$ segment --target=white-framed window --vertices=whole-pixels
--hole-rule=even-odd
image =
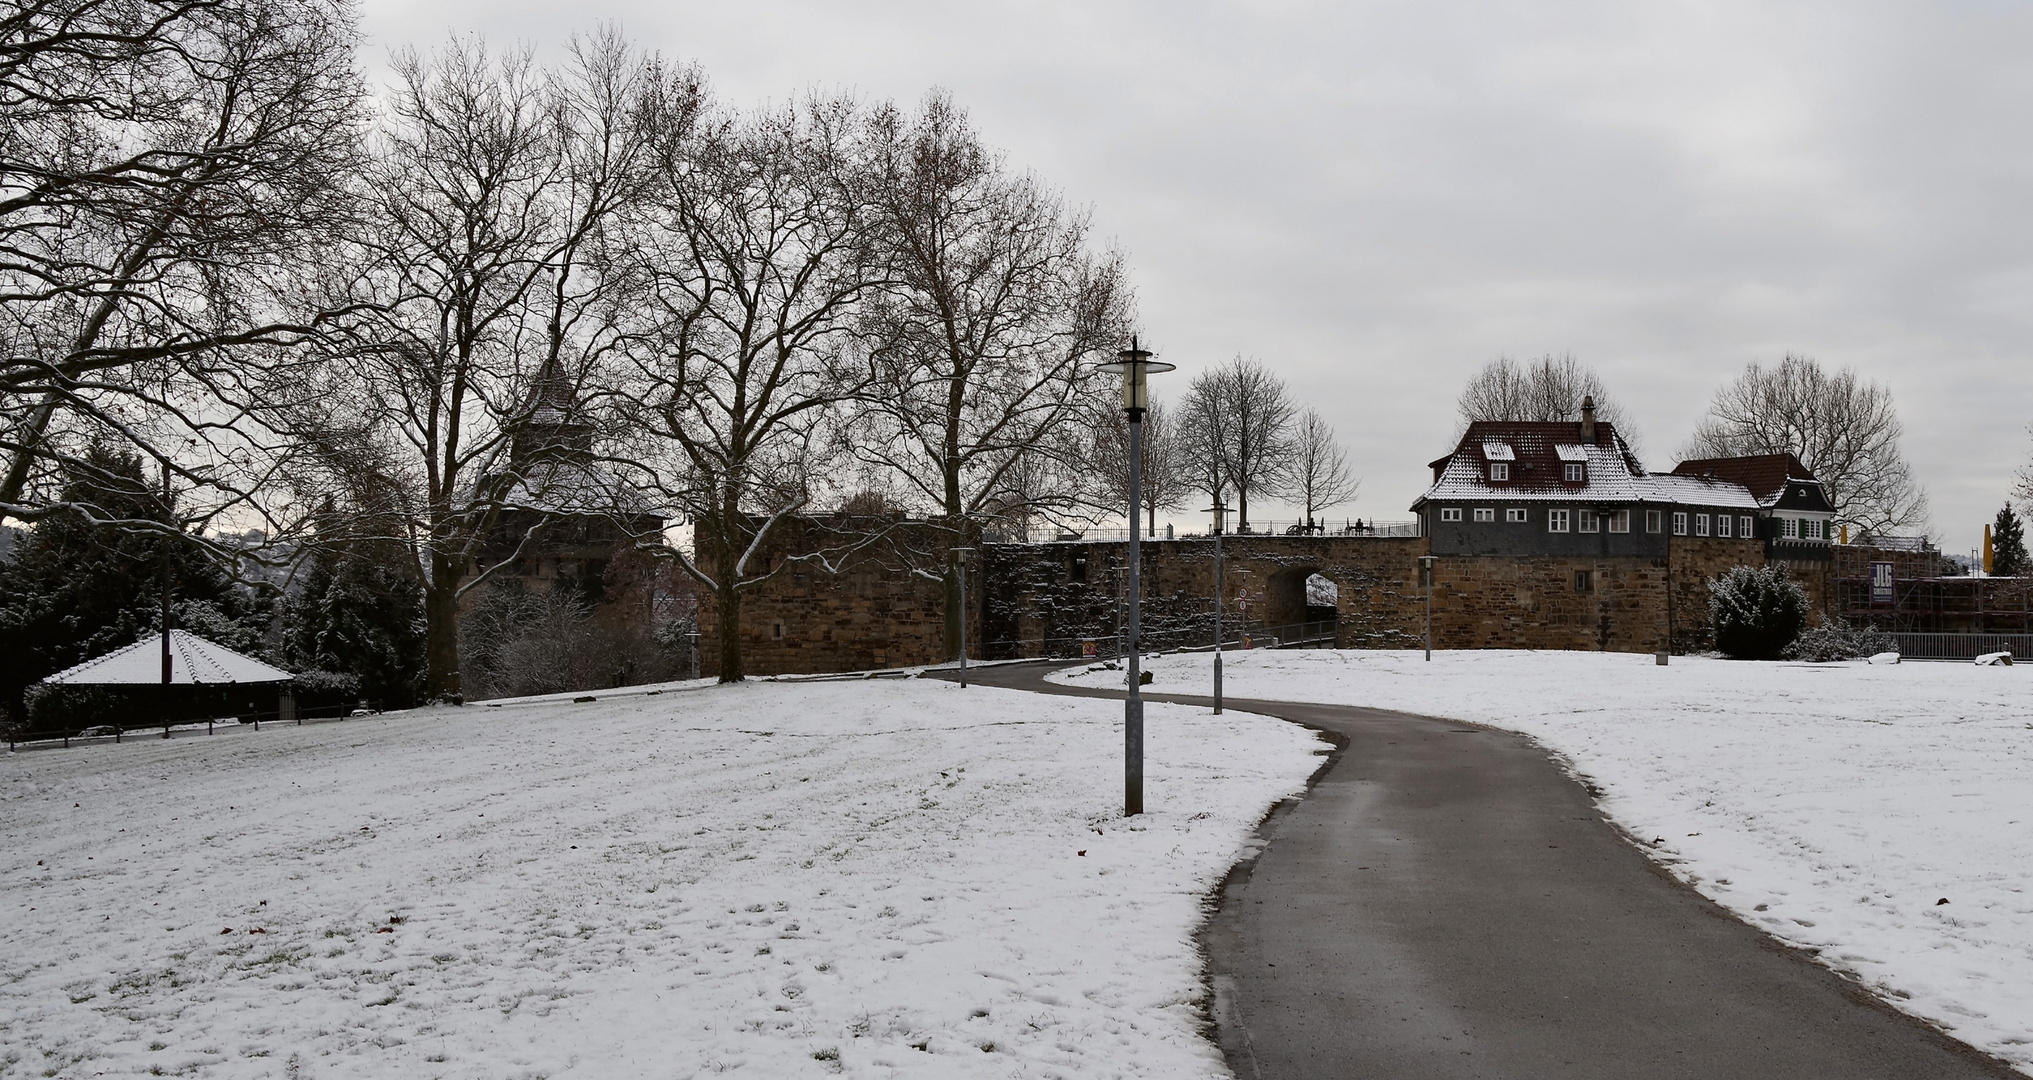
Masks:
[[[1575,483],[1582,483],[1586,481],[1585,464],[1579,463],[1567,463],[1564,467],[1564,478],[1566,482]]]
[[[1672,535],[1684,536],[1688,534],[1688,514],[1684,512],[1673,512],[1672,517]]]
[[[1645,516],[1646,532],[1652,534],[1660,533],[1663,528],[1664,511],[1656,510],[1647,510]]]
[[[1706,537],[1710,535],[1711,525],[1711,515],[1704,513],[1697,513],[1694,518],[1695,528],[1694,535],[1698,537]]]
[[[1509,477],[1509,463],[1503,462],[1494,462],[1489,464],[1489,480],[1494,481],[1507,481]]]
[[[1599,517],[1593,509],[1582,508],[1576,511],[1576,531],[1582,533],[1596,533],[1600,531]]]
[[[1608,516],[1608,531],[1613,534],[1621,533],[1626,534],[1631,531],[1631,511],[1626,509],[1614,511]]]
[[[1780,518],[1779,520],[1781,538],[1793,539],[1798,537],[1799,520],[1791,518]]]
[[[1528,512],[1526,508],[1506,508],[1506,521],[1510,523],[1524,523],[1528,521]]]
[[[1803,519],[1802,523],[1803,539],[1824,539],[1823,524],[1820,520]]]
[[[1495,508],[1474,508],[1473,521],[1480,523],[1493,523],[1495,520]]]
[[[1750,516],[1739,516],[1739,528],[1738,533],[1739,537],[1749,539],[1755,536],[1754,518]]]
[[[1462,509],[1458,507],[1443,507],[1440,511],[1440,520],[1444,522],[1458,522],[1462,520]]]
[[[1566,509],[1549,509],[1547,513],[1548,531],[1552,533],[1564,533],[1569,532],[1570,511]]]
[[[1717,515],[1715,525],[1717,537],[1724,538],[1730,538],[1733,533],[1733,519],[1731,515]]]

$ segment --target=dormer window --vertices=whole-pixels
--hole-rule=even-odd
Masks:
[[[1586,465],[1579,463],[1567,463],[1564,467],[1564,478],[1567,483],[1584,483],[1586,479]]]
[[[1508,462],[1491,462],[1488,467],[1489,479],[1493,482],[1508,481],[1510,473],[1510,467]]]

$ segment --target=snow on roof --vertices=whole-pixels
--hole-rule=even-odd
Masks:
[[[1791,454],[1782,453],[1724,458],[1691,459],[1678,463],[1672,471],[1677,475],[1710,476],[1742,484],[1760,498],[1764,505],[1771,506],[1784,494],[1789,483],[1804,482],[1819,484],[1811,472]]]
[[[1742,484],[1720,479],[1669,474],[1653,474],[1644,478],[1654,493],[1644,497],[1649,500],[1729,509],[1756,510],[1761,508],[1760,501]]]
[[[172,683],[177,685],[280,682],[295,677],[290,673],[231,650],[184,630],[170,631]],[[41,680],[45,683],[79,685],[131,684],[161,684],[161,637],[155,633],[129,646],[85,662]]]
[[[1418,500],[1485,501],[1490,503],[1563,502],[1658,502],[1736,510],[1758,510],[1761,504],[1744,485],[1718,478],[1640,472],[1620,440],[1612,434],[1607,443],[1589,444],[1532,441],[1524,436],[1540,434],[1529,429],[1518,437],[1525,444],[1508,482],[1490,482],[1482,463],[1465,450],[1479,443],[1486,455],[1493,441],[1471,437],[1446,462],[1439,480]],[[1554,462],[1581,462],[1587,464],[1585,484],[1567,483]],[[1573,425],[1516,425],[1505,426],[1527,429],[1562,427],[1572,436]],[[1511,443],[1494,443],[1511,451]]]
[[[1490,461],[1512,461],[1517,458],[1512,447],[1507,443],[1499,441],[1484,441],[1482,445],[1482,451],[1486,459]]]
[[[607,514],[657,515],[659,511],[646,505],[642,496],[619,476],[598,464],[567,460],[538,463],[529,468],[524,476],[517,478],[502,500],[510,508],[534,510],[549,514],[597,516]]]

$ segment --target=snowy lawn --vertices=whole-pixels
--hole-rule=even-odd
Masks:
[[[1303,730],[1259,717],[1153,705],[1150,711],[1148,815],[1122,820],[1120,704],[918,681],[746,686],[642,696],[410,713],[347,723],[22,753],[1,760],[0,1076],[188,1075],[202,1077],[683,1077],[733,1071],[756,1076],[1225,1077],[1218,1052],[1203,1039],[1201,965],[1193,939],[1203,905],[1273,801],[1301,790],[1324,745]]]
[[[1911,663],[1898,665],[1755,663],[1677,657],[1663,669],[1648,655],[1553,652],[1437,652],[1429,664],[1416,652],[1259,651],[1226,654],[1224,689],[1232,697],[1357,704],[1479,722],[1530,734],[1607,792],[1601,806],[1626,830],[1698,890],[1783,940],[1817,950],[1823,961],[1967,1041],[2033,1071],[2033,781],[2033,668]],[[1151,692],[1209,693],[1210,656],[1201,654],[1156,658]],[[1111,671],[1054,676],[1075,685],[1122,678]]]

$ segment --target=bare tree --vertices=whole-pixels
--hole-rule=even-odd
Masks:
[[[1628,445],[1637,445],[1624,413],[1606,389],[1599,375],[1569,353],[1556,356],[1550,354],[1521,363],[1504,356],[1485,365],[1464,387],[1456,405],[1462,426],[1478,421],[1562,422],[1579,420],[1582,400],[1593,397],[1598,419],[1613,425]]]
[[[1191,456],[1216,464],[1207,468],[1209,489],[1218,496],[1223,487],[1233,487],[1238,499],[1238,528],[1247,532],[1250,495],[1273,496],[1285,490],[1293,464],[1291,428],[1296,412],[1284,384],[1263,363],[1238,356],[1227,363],[1196,375],[1187,392],[1185,441]]]
[[[1082,419],[1097,395],[1092,357],[1125,337],[1130,299],[1120,255],[1090,252],[1088,221],[1032,176],[1010,174],[999,157],[983,146],[964,113],[944,93],[933,93],[915,116],[884,108],[870,123],[879,229],[891,282],[866,307],[877,376],[850,445],[862,459],[891,470],[960,537],[979,530],[1002,507],[1020,504],[1031,514],[1078,507],[1084,484],[1059,491],[1032,490],[1013,500],[1015,477],[1037,478],[1024,459],[1072,452],[1078,444],[1054,434]],[[945,566],[948,651],[957,652],[962,604],[954,569]]]
[[[630,418],[642,436],[643,482],[688,516],[694,548],[681,564],[709,595],[718,621],[720,681],[744,678],[739,619],[744,596],[795,561],[825,560],[828,550],[796,551],[775,565],[762,551],[787,517],[806,509],[827,483],[826,454],[836,443],[828,426],[838,403],[860,396],[869,378],[855,339],[860,303],[880,281],[864,163],[865,114],[849,99],[818,100],[742,116],[714,115],[682,122],[682,109],[668,109],[655,141],[658,187],[633,221],[636,272],[644,283],[628,348],[633,374]]]
[[[350,6],[326,0],[32,0],[0,9],[0,515],[31,519],[52,511],[64,465],[82,462],[85,449],[112,439],[164,463],[191,487],[191,507],[203,517],[231,508],[252,512],[280,445],[259,421],[260,409],[298,389],[289,369],[304,359],[293,347],[316,330],[298,291],[306,270],[324,262],[348,216],[357,156],[362,94],[353,63],[355,37]]]
[[[1306,409],[1299,417],[1294,428],[1292,465],[1289,494],[1303,504],[1307,527],[1314,526],[1314,512],[1352,501],[1360,488],[1360,480],[1350,471],[1345,454],[1336,441],[1333,429],[1316,410]]]
[[[1157,511],[1183,508],[1196,488],[1194,476],[1186,468],[1177,423],[1165,404],[1153,398],[1142,420],[1140,506],[1128,512],[1133,521],[1140,513],[1147,518],[1146,534],[1155,534]],[[1101,474],[1117,508],[1127,506],[1128,490],[1129,431],[1127,417],[1120,409],[1112,408],[1102,415],[1089,460],[1093,471]]]
[[[373,181],[377,199],[365,237],[365,269],[349,287],[371,314],[354,324],[332,372],[324,411],[333,446],[391,464],[371,474],[400,494],[409,542],[425,592],[427,695],[460,697],[458,600],[515,557],[497,551],[485,562],[500,511],[523,501],[542,511],[545,498],[511,455],[515,428],[541,400],[554,405],[555,387],[577,388],[595,354],[612,343],[591,313],[608,303],[610,287],[592,253],[617,211],[642,193],[648,161],[638,126],[653,70],[611,33],[575,45],[573,64],[563,73],[545,74],[526,52],[495,56],[479,41],[455,42],[431,57],[402,53]],[[581,502],[599,492],[573,492]]]
[[[1924,527],[1927,515],[1926,498],[1897,446],[1903,431],[1888,389],[1860,378],[1848,367],[1829,373],[1813,358],[1789,354],[1774,368],[1750,363],[1733,383],[1719,390],[1682,455],[1682,459],[1792,453],[1818,478],[1835,510],[1837,523],[1879,535],[1901,528]]]

